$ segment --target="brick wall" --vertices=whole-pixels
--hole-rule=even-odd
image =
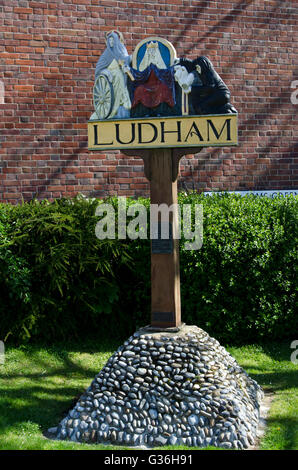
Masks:
[[[148,195],[148,184],[143,172],[142,160],[124,156],[117,152],[103,153],[89,152],[87,148],[87,121],[92,111],[92,92],[95,64],[105,47],[104,32],[115,28],[123,32],[128,52],[132,53],[139,40],[154,34],[169,39],[176,47],[178,56],[193,58],[199,55],[207,55],[231,90],[233,103],[239,112],[239,146],[235,148],[207,149],[196,156],[184,157],[181,163],[179,187],[198,190],[285,189],[297,187],[297,150],[295,154],[295,116],[298,106],[291,102],[291,83],[298,78],[295,62],[297,55],[297,30],[298,10],[296,1],[270,0],[223,0],[219,1],[159,0],[129,2],[109,0],[51,0],[47,1],[1,0],[0,11],[0,201],[20,202],[36,196],[40,199],[74,195],[78,192],[99,197],[109,194],[130,195]]]

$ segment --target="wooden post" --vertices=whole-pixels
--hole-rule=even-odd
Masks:
[[[179,327],[181,323],[180,282],[179,241],[177,237],[178,229],[178,214],[171,211],[169,221],[172,228],[172,240],[151,240],[151,327],[156,328],[166,328]],[[178,204],[177,197],[177,181],[179,170],[179,163],[182,156],[189,154],[190,149],[180,148],[158,148],[156,149],[145,149],[125,150],[122,152],[128,156],[138,156],[142,158],[144,162],[144,169],[145,175],[150,182],[150,190],[151,206],[154,204],[160,205],[165,203],[169,209],[173,204]],[[157,225],[160,220],[151,211],[151,222]],[[193,153],[199,153],[202,149],[202,147],[191,149]]]
[[[181,323],[180,288],[179,247],[179,240],[177,239],[178,229],[178,218],[176,213],[171,211],[169,214],[169,221],[172,229],[169,230],[170,238],[166,244],[168,246],[159,248],[160,243],[162,246],[163,241],[151,240],[151,326],[162,327],[178,327]],[[172,149],[157,149],[151,151],[149,166],[150,168],[150,190],[151,206],[154,204],[158,205],[165,204],[169,209],[173,204],[177,205],[177,177],[173,182],[173,167],[175,163]],[[151,210],[151,227],[160,222],[160,217]]]

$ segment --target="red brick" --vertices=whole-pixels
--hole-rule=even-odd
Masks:
[[[31,8],[15,7],[14,9],[14,13],[28,14],[32,14],[33,13],[33,9]]]
[[[295,145],[297,105],[291,103],[291,81],[295,80],[294,65],[297,61],[294,30],[297,17],[290,2],[284,2],[277,14],[275,1],[256,0],[243,7],[238,0],[201,2],[181,0],[142,2],[128,2],[112,0],[75,0],[44,2],[31,1],[11,4],[5,0],[5,22],[2,26],[3,38],[0,42],[2,67],[0,78],[5,84],[5,104],[0,106],[2,149],[6,164],[0,173],[1,185],[10,189],[0,193],[1,200],[21,202],[22,197],[30,199],[36,191],[38,197],[50,199],[83,191],[87,194],[95,190],[99,194],[148,195],[149,184],[143,175],[143,160],[122,155],[118,152],[102,153],[87,151],[87,121],[92,111],[92,90],[95,64],[105,47],[104,32],[118,27],[123,32],[129,54],[141,39],[152,34],[170,39],[177,48],[178,55],[193,58],[200,54],[208,55],[231,90],[232,101],[239,112],[239,144],[238,148],[204,149],[199,155],[181,160],[179,185],[185,184],[198,189],[279,189],[295,187]],[[15,177],[24,176],[24,180]]]

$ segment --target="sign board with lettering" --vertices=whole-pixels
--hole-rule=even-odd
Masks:
[[[194,59],[178,58],[174,47],[168,40],[158,37],[149,37],[142,40],[136,47],[131,56],[127,51],[122,33],[113,30],[106,33],[106,48],[96,64],[93,97],[94,110],[88,122],[88,149],[95,151],[115,149],[196,148],[216,146],[230,146],[237,145],[237,111],[230,101],[231,95],[227,86],[215,70],[209,57],[201,56]]]
[[[188,116],[158,118],[126,119],[98,121],[88,121],[88,146],[89,150],[125,149],[137,148],[141,149],[148,148],[206,147],[215,146],[234,146],[238,144],[237,135],[237,114],[228,114],[224,115]]]
[[[113,30],[106,33],[106,48],[97,61],[93,91],[93,100],[94,110],[88,122],[88,149],[92,151],[122,150],[124,154],[143,157],[145,174],[150,182],[150,194],[151,204],[159,205],[164,204],[170,208],[177,204],[177,181],[180,158],[188,153],[197,153],[204,147],[224,147],[237,145],[237,111],[230,100],[231,96],[229,89],[214,68],[212,63],[208,57],[202,56],[192,59],[177,57],[175,48],[168,40],[158,37],[145,38],[138,44],[131,56],[127,50],[121,32]],[[179,327],[181,323],[179,248],[179,241],[176,236],[178,221],[177,213],[172,219],[168,228],[167,236],[162,236],[161,223],[158,217],[152,221],[157,228],[157,236],[151,239],[151,327],[166,328]]]

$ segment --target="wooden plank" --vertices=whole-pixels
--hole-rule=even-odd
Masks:
[[[173,327],[181,325],[180,284],[179,249],[179,241],[176,237],[178,232],[178,218],[170,212],[170,217],[169,221],[172,223],[173,237],[173,248],[171,253],[151,253],[151,326],[162,327]],[[172,149],[157,149],[150,152],[149,160],[150,172],[150,192],[151,204],[165,204],[169,207],[177,203],[177,180],[173,181],[173,165],[178,163],[174,158]],[[151,222],[156,223],[160,220],[159,214],[155,214],[155,219],[151,216]]]

